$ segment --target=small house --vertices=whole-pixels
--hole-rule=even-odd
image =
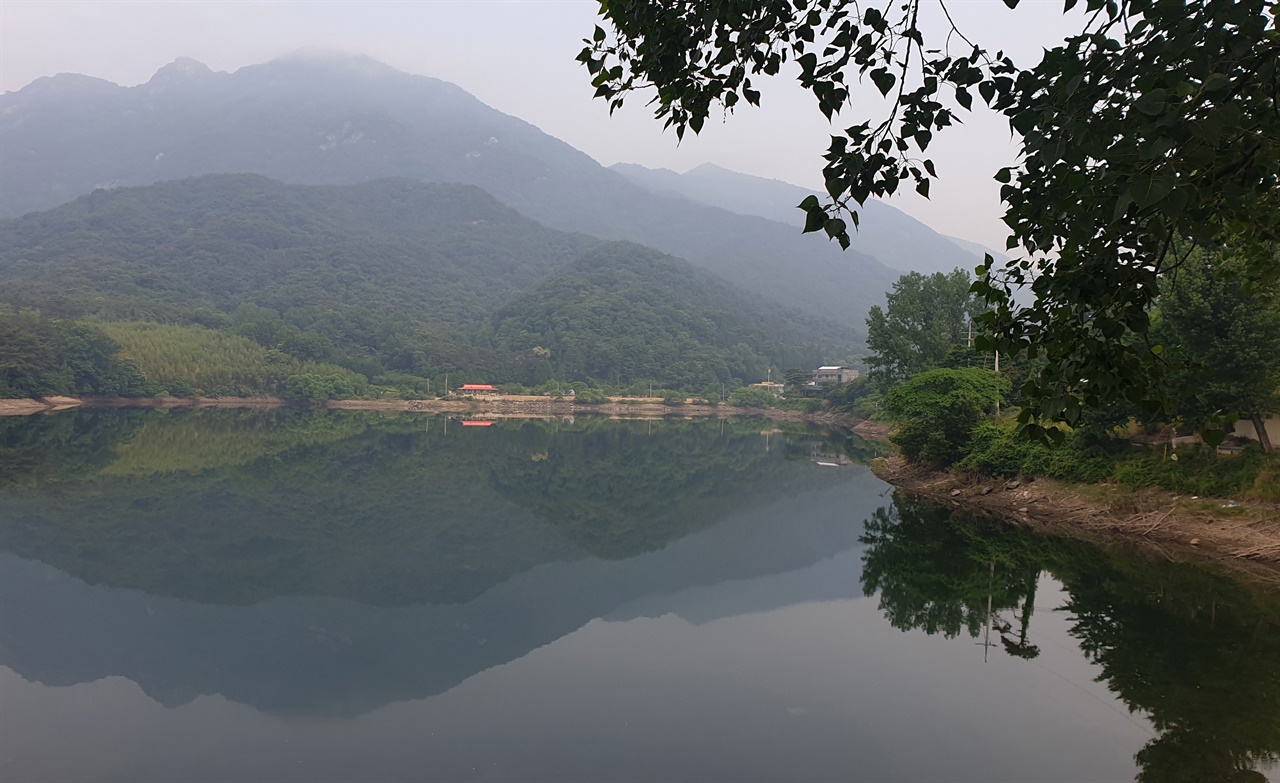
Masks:
[[[821,366],[813,372],[812,381],[813,385],[842,384],[851,382],[860,376],[860,372],[855,369],[842,366]]]

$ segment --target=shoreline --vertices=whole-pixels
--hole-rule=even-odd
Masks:
[[[335,400],[307,402],[270,397],[230,397],[208,398],[147,397],[131,398],[109,397],[52,397],[42,399],[0,399],[0,416],[28,416],[74,409],[97,410],[133,409],[310,409],[472,414],[489,418],[535,418],[572,415],[598,415],[620,418],[654,419],[672,417],[744,418],[749,417],[847,427],[856,431],[863,422],[845,414],[826,412],[811,413],[767,408],[743,408],[724,405],[715,406],[694,404],[672,405],[650,401],[637,401],[582,404],[571,401],[529,396],[525,397],[478,397],[472,400]]]
[[[959,510],[994,517],[1011,524],[1045,534],[1078,538],[1097,544],[1117,544],[1175,561],[1214,566],[1280,591],[1280,505],[1215,498],[1188,497],[1157,490],[1138,491],[1107,484],[1074,485],[1044,478],[1022,481],[966,476],[910,466],[899,457],[876,460],[871,467],[877,476],[898,489]]]

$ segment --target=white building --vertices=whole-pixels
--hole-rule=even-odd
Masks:
[[[832,383],[843,384],[857,379],[861,375],[858,370],[841,366],[823,366],[816,369],[813,374],[813,384],[820,385]]]

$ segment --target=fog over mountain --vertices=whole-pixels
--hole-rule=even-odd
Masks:
[[[652,169],[634,164],[620,163],[610,167],[635,183],[656,193],[677,196],[737,213],[762,217],[789,225],[797,230],[804,226],[804,213],[796,206],[811,193],[825,199],[824,194],[784,182],[735,172],[713,164],[703,164],[682,174],[668,169]],[[903,212],[880,201],[873,200],[859,208],[860,222],[858,230],[852,237],[854,250],[873,257],[889,268],[900,272],[947,273],[957,267],[972,270],[982,259],[980,246],[944,236]]]
[[[146,84],[127,88],[87,76],[65,74],[39,79],[22,90],[0,96],[0,170],[0,216],[13,216],[58,205],[98,188],[137,185],[210,173],[258,173],[290,184],[354,183],[393,176],[476,185],[522,213],[553,228],[639,242],[683,258],[775,300],[860,327],[867,312],[904,268],[949,268],[966,255],[893,209],[878,209],[886,226],[899,217],[902,229],[880,231],[886,239],[846,253],[817,237],[802,237],[793,226],[652,191],[521,120],[488,107],[457,86],[435,79],[403,73],[366,57],[310,53],[222,73],[185,58],[164,67]]]

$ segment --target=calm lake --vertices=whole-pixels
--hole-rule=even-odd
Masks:
[[[1280,599],[1200,569],[1027,534],[896,495],[864,466],[878,449],[847,434],[757,420],[714,421],[506,420],[483,428],[440,417],[349,412],[77,411],[0,421],[0,779],[11,781],[698,780],[1101,781],[1247,781],[1280,780]]]

